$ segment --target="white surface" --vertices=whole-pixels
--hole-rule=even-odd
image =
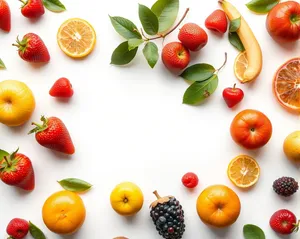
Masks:
[[[220,238],[241,239],[243,224],[253,223],[263,228],[268,239],[280,238],[269,229],[268,221],[273,212],[282,208],[290,209],[300,216],[300,192],[288,200],[283,200],[272,191],[272,182],[277,178],[284,175],[299,178],[299,170],[287,161],[282,151],[282,144],[285,137],[294,130],[299,129],[299,118],[288,113],[280,107],[273,96],[271,84],[273,75],[279,65],[291,58],[297,56],[296,50],[300,45],[287,48],[280,46],[270,38],[265,28],[265,16],[258,16],[248,11],[244,4],[248,1],[232,0],[252,27],[261,45],[264,56],[264,65],[262,73],[255,83],[241,86],[245,93],[245,99],[236,109],[231,110],[227,108],[221,96],[222,90],[236,82],[232,68],[237,51],[229,44],[226,34],[221,38],[209,32],[209,43],[200,53],[195,55],[191,63],[206,62],[218,67],[222,64],[225,50],[228,52],[228,63],[219,75],[220,83],[216,92],[204,105],[196,107],[181,104],[184,91],[188,86],[184,81],[168,72],[160,60],[153,71],[149,68],[140,51],[132,64],[126,67],[117,67],[109,64],[112,51],[122,40],[114,30],[107,15],[128,17],[140,26],[137,13],[138,1],[123,1],[111,0],[104,3],[92,1],[79,1],[63,0],[68,11],[57,15],[48,11],[40,20],[33,22],[26,19],[20,14],[18,1],[9,1],[12,11],[12,30],[10,34],[0,32],[1,44],[1,57],[7,65],[8,70],[0,72],[0,80],[17,79],[26,82],[35,94],[37,107],[31,120],[38,121],[41,114],[60,117],[68,127],[77,150],[75,155],[67,159],[40,146],[35,140],[33,135],[28,136],[27,132],[31,129],[30,122],[19,128],[10,128],[0,125],[0,136],[1,148],[11,151],[19,146],[21,152],[30,157],[34,165],[36,176],[36,189],[31,193],[26,193],[0,183],[0,237],[5,238],[5,227],[9,220],[15,217],[30,219],[36,224],[52,239],[61,238],[47,230],[42,221],[41,212],[42,205],[48,196],[61,189],[56,181],[68,177],[77,177],[92,183],[94,188],[82,197],[88,210],[85,223],[80,231],[74,235],[64,238],[89,239],[107,239],[119,236],[126,236],[132,239],[149,239],[160,238],[152,224],[149,214],[148,206],[154,199],[152,192],[155,188],[163,195],[175,195],[182,203],[186,213],[186,231],[184,238],[196,238],[215,239]],[[241,199],[242,209],[239,219],[232,227],[222,230],[213,230],[204,225],[198,217],[195,208],[197,197],[204,188],[213,184],[225,184],[234,189]],[[232,140],[229,133],[229,126],[234,116],[241,110],[251,108],[262,111],[271,119],[273,126],[273,136],[267,146],[256,152],[247,151],[237,146]],[[81,61],[72,60],[61,52],[56,42],[56,33],[61,23],[71,17],[80,17],[86,19],[94,26],[98,36],[97,46],[91,56]],[[145,201],[143,209],[136,217],[129,219],[118,216],[111,208],[109,201],[110,192],[116,184],[128,180],[137,183],[144,193]],[[226,175],[227,165],[231,159],[241,153],[249,154],[256,158],[262,169],[260,179],[256,187],[247,192],[243,192],[230,183]],[[51,62],[43,67],[36,67],[21,60],[18,56],[15,48],[11,46],[17,35],[22,36],[28,32],[38,33],[45,42],[51,54]],[[181,4],[179,16],[183,14],[186,7],[192,8],[184,22],[194,22],[204,27],[205,17],[218,7],[217,1],[205,1],[183,0]],[[48,92],[54,81],[63,76],[68,77],[74,86],[75,94],[70,102],[60,102],[49,96]],[[189,170],[198,173],[200,183],[197,189],[192,192],[185,189],[181,184],[181,176]],[[166,39],[166,43],[177,39],[177,30]],[[151,6],[154,0],[144,0],[139,2]],[[294,234],[290,239],[300,237]]]

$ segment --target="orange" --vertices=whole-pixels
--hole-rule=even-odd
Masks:
[[[85,220],[86,212],[84,204],[81,198],[76,193],[68,191],[60,191],[51,195],[45,202],[43,206],[42,211],[43,220],[48,229],[53,232],[59,234],[71,234],[77,231],[81,227]]]
[[[236,57],[234,65],[234,71],[235,75],[237,78],[241,83],[245,83],[245,81],[243,77],[246,70],[248,66],[248,61],[246,51],[240,53],[238,53],[240,54]]]
[[[57,38],[58,44],[61,50],[67,55],[73,58],[81,58],[86,56],[90,54],[94,48],[96,41],[96,34],[94,29],[91,24],[84,20],[79,18],[71,18],[64,22],[60,27],[57,34]]]
[[[209,187],[202,191],[197,200],[197,211],[200,218],[204,223],[211,226],[220,228],[229,226],[233,224],[238,218],[240,214],[241,206],[239,198],[235,192],[231,189],[226,186],[222,185],[214,185]]]
[[[123,216],[130,216],[134,215],[140,211],[143,205],[144,199],[143,194],[140,188],[135,184],[131,182],[124,182],[119,184],[115,187],[111,193],[110,198],[111,205],[114,210],[119,214]]]
[[[300,131],[295,131],[287,136],[285,140],[284,139],[283,149],[286,156],[290,161],[296,163],[300,163]]]
[[[257,162],[252,157],[245,155],[240,155],[232,159],[232,160],[228,166],[227,174],[232,183],[233,183],[238,187],[243,188],[247,188],[252,186],[257,183],[260,173],[260,168]]]
[[[288,110],[295,113],[300,113],[300,58],[295,58],[288,61],[281,66],[277,71],[273,79],[273,90],[276,97],[280,104]]]
[[[30,88],[24,83],[19,81],[13,80],[7,80],[0,82],[0,122],[8,126],[19,126],[23,124],[29,120],[35,108],[35,99],[33,94]]]

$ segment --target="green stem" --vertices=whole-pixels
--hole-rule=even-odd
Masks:
[[[8,156],[4,156],[4,160],[5,160],[9,168],[10,167],[12,166],[11,161],[10,163],[7,157]]]
[[[170,34],[180,25],[187,15],[190,9],[188,8],[187,8],[184,14],[180,20],[170,31],[165,34],[161,34],[155,37],[151,38],[146,37],[142,30],[141,29],[142,34],[146,41],[154,40],[162,38],[164,38]]]
[[[227,61],[227,52],[225,52],[225,58],[224,63],[220,66],[222,67],[220,67],[216,70],[216,74],[226,65]]]

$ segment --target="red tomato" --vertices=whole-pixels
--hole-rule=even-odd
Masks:
[[[288,42],[296,41],[300,39],[300,3],[293,1],[287,1],[278,4],[270,11],[267,17],[267,21],[266,23],[269,34],[276,40]]]
[[[271,137],[272,133],[272,125],[268,117],[259,111],[250,109],[248,109],[243,111],[236,115],[231,124],[231,128],[230,129],[233,140],[238,144],[242,146],[247,149],[255,149],[259,148],[263,146],[268,142]]]

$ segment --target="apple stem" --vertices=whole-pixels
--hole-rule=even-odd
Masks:
[[[216,74],[226,65],[227,61],[227,52],[225,52],[225,58],[224,62],[221,67],[220,67],[216,70]]]
[[[156,199],[161,199],[161,197],[156,190],[152,193],[158,198]]]
[[[10,163],[7,157],[8,156],[4,156],[4,160],[5,160],[9,168],[10,166],[11,168],[12,163],[11,165],[11,161]]]
[[[233,88],[234,91],[236,88],[236,83],[234,83]]]
[[[143,32],[142,28],[141,30],[142,34],[146,41],[155,40],[160,38],[164,38],[170,34],[175,30],[176,30],[179,25],[180,25],[187,15],[190,9],[188,8],[187,8],[184,14],[180,20],[170,31],[165,34],[161,34],[155,37],[151,38],[146,37],[144,33]]]

